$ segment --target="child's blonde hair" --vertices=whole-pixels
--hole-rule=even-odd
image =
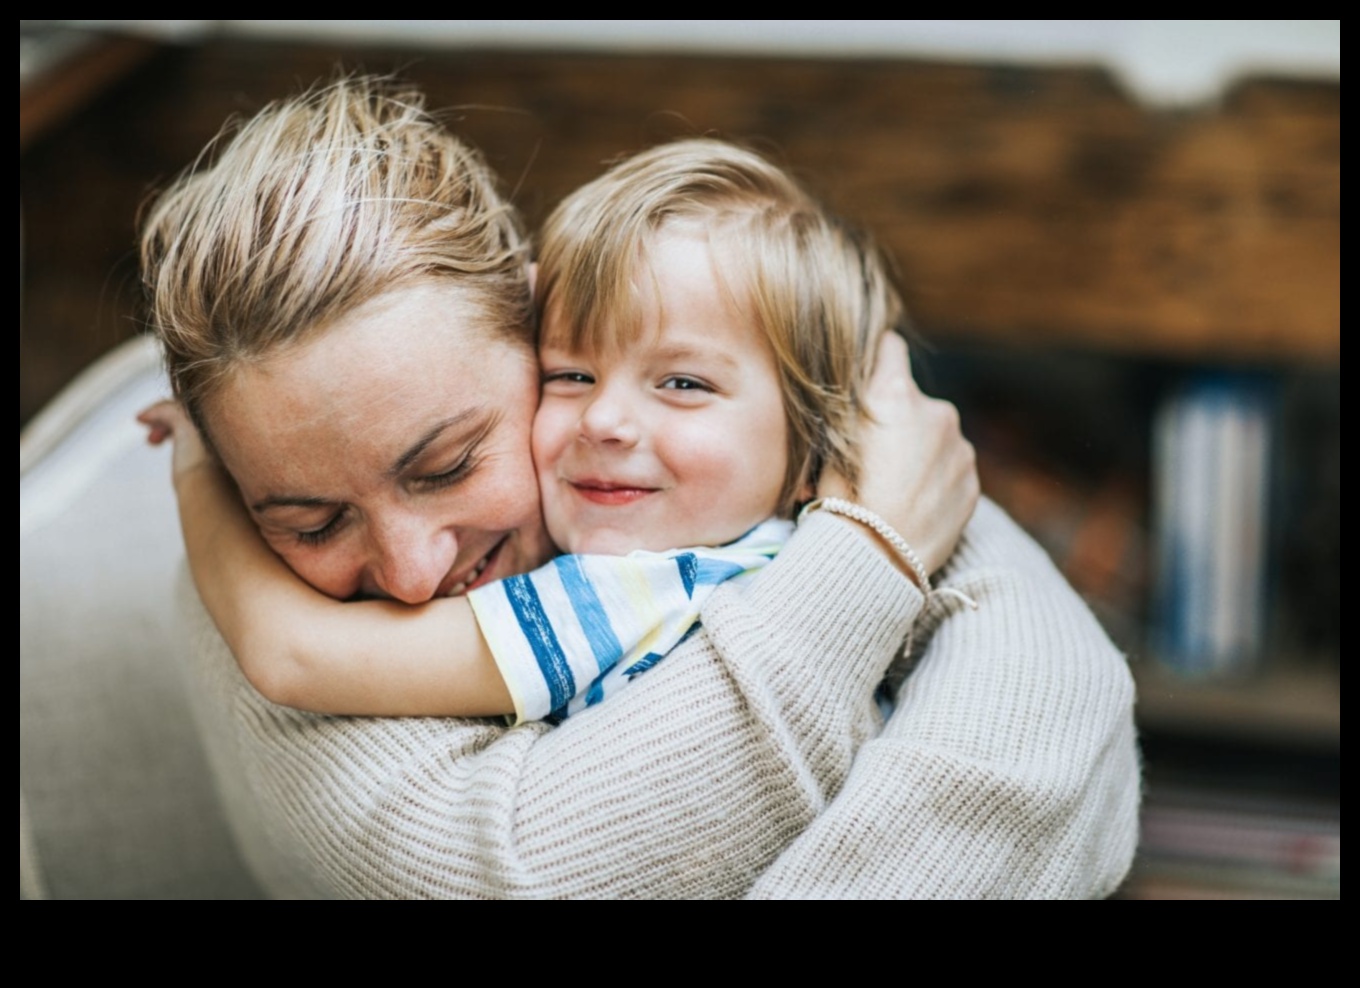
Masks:
[[[758,323],[776,355],[789,431],[788,468],[779,499],[779,513],[788,516],[824,468],[835,468],[855,486],[862,470],[856,440],[864,387],[881,333],[902,327],[905,311],[884,259],[869,239],[833,216],[784,171],[752,151],[719,140],[689,139],[653,148],[626,160],[564,199],[543,229],[536,294],[541,312],[550,306],[570,336],[561,343],[576,348],[611,348],[628,342],[641,331],[648,244],[668,221],[697,221],[705,229],[725,286]]]
[[[516,212],[497,192],[495,179],[478,154],[458,140],[424,109],[422,95],[379,78],[351,76],[267,107],[243,124],[229,123],[196,163],[152,204],[143,222],[141,262],[151,321],[163,344],[173,389],[207,437],[201,405],[233,367],[303,341],[371,299],[424,278],[459,279],[484,328],[530,348],[534,317],[527,270],[528,250]]]

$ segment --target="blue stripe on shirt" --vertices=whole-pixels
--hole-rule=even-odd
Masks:
[[[705,557],[698,560],[698,567],[695,582],[702,585],[718,585],[733,577],[745,572],[746,567],[741,564],[726,560]]]
[[[604,671],[610,668],[622,658],[624,651],[594,586],[583,570],[580,556],[576,555],[559,556],[554,562],[568,599],[594,654],[599,670]]]
[[[576,693],[574,676],[548,616],[543,607],[537,591],[528,575],[509,577],[503,581],[503,587],[525,637],[532,649],[550,695],[550,707],[555,710],[564,706]]]
[[[695,554],[687,552],[676,556],[673,560],[677,567],[687,596],[692,599],[694,587],[698,570],[698,561]]]

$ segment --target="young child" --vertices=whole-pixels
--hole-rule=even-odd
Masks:
[[[260,541],[231,484],[172,405],[144,412],[153,443],[176,434],[175,473],[189,559],[201,596],[253,685],[275,702],[326,713],[398,715],[514,715],[519,721],[566,715],[597,702],[660,659],[696,627],[706,595],[726,580],[750,578],[777,552],[822,471],[834,472],[852,491],[860,470],[854,440],[870,364],[881,336],[902,322],[902,306],[873,247],[830,216],[782,171],[752,152],[715,140],[688,140],[656,148],[625,161],[564,200],[545,226],[537,280],[543,396],[533,427],[533,452],[548,533],[565,554],[541,569],[412,608],[383,601],[339,603],[306,586]]]

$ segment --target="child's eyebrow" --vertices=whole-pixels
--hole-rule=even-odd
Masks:
[[[717,362],[732,368],[738,368],[738,360],[718,349],[702,348],[687,344],[678,343],[658,346],[654,352],[655,356],[664,360],[687,359],[701,359],[707,362]]]

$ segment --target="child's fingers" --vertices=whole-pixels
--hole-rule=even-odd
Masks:
[[[136,417],[138,421],[146,422],[154,418],[163,417],[179,406],[174,399],[166,398],[157,401],[138,412]]]
[[[140,411],[136,416],[136,421],[148,427],[147,442],[152,445],[160,445],[175,433],[175,417],[178,411],[178,405],[170,400],[162,400]]]
[[[172,399],[162,399],[143,409],[136,416],[136,420],[154,430],[163,431],[163,435],[169,435],[192,428],[187,415],[180,404]]]
[[[149,426],[158,424],[173,429],[174,422],[183,414],[177,402],[172,399],[162,399],[143,409],[136,416],[136,420]]]
[[[169,439],[174,439],[174,451],[172,461],[172,471],[175,476],[181,476],[204,464],[216,462],[184,409],[177,401],[167,399],[157,402],[138,413],[136,419],[148,428],[147,440],[150,445],[160,445]]]

